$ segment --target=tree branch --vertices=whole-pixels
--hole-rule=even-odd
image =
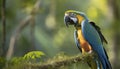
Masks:
[[[62,66],[70,65],[71,64],[80,62],[84,60],[85,56],[74,56],[76,57],[71,57],[67,59],[59,60],[47,63],[43,64],[39,65],[41,64],[29,64],[28,66],[24,66],[27,67],[24,69],[28,69],[26,68],[30,67],[30,69],[56,69],[61,67]]]
[[[42,0],[37,0],[37,1],[34,6],[34,7],[30,13],[25,19],[20,22],[20,26],[19,24],[18,26],[15,30],[15,31],[12,35],[11,37],[9,46],[8,51],[6,57],[7,61],[8,60],[12,57],[14,49],[14,46],[16,42],[17,38],[22,30],[29,24],[34,17],[38,11],[39,10],[40,2]]]
[[[47,62],[40,64],[27,64],[28,66],[25,65],[25,69],[28,69],[28,67],[31,69],[57,69],[61,67],[62,66],[66,66],[74,63],[85,62],[90,62],[95,59],[93,58],[96,57],[95,53],[93,52],[91,53],[86,53],[83,55],[79,55],[71,57],[67,57],[67,58],[60,56],[63,58],[59,59],[54,59],[56,60],[53,59]]]
[[[31,25],[30,33],[31,37],[30,36],[31,40],[31,45],[32,43],[30,50],[34,50],[35,48],[35,38],[34,34],[35,30],[35,20],[34,17],[31,21],[30,25]]]
[[[2,6],[1,10],[2,18],[2,44],[1,53],[2,51],[1,56],[5,56],[5,50],[6,38],[6,24],[5,13],[5,9],[6,7],[5,6],[6,0],[2,0]]]

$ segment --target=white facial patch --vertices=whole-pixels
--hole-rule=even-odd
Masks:
[[[74,21],[75,24],[77,22],[77,18],[70,17],[72,18],[69,18]]]
[[[65,16],[67,16],[69,15],[65,13]]]

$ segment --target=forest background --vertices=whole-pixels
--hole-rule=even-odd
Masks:
[[[90,20],[90,21],[94,21],[101,29],[101,30],[108,42],[108,44],[104,44],[104,46],[107,51],[110,61],[112,64],[113,69],[119,69],[120,67],[120,40],[120,0],[0,0],[0,8],[1,6],[0,13],[0,54],[1,58],[0,59],[1,64],[0,65],[1,67],[6,66],[6,61],[4,64],[4,61],[10,60],[15,57],[22,57],[28,53],[34,51],[41,51],[38,53],[41,53],[45,55],[40,59],[43,60],[48,60],[55,57],[56,55],[60,57],[64,54],[65,57],[65,55],[70,56],[74,56],[80,54],[81,54],[77,47],[75,46],[74,37],[74,33],[73,35],[74,28],[72,27],[66,28],[65,24],[64,23],[64,12],[71,9],[83,12],[87,15]],[[88,65],[84,63],[76,63],[78,64],[74,64],[62,67],[63,69],[67,69],[71,68],[72,69],[80,68],[84,68]]]

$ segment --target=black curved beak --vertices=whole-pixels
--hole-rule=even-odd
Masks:
[[[68,15],[65,15],[64,18],[64,22],[67,27],[69,27],[69,25],[75,25],[77,21],[78,20],[74,21],[73,18]]]
[[[64,16],[64,22],[67,27],[70,27],[68,26],[70,22],[70,17],[68,16]]]

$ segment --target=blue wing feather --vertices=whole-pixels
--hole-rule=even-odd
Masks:
[[[108,43],[104,36],[103,35],[99,26],[98,26],[93,22],[89,22],[96,30],[98,33],[101,39],[102,44],[104,42],[107,44]]]
[[[106,54],[103,47],[99,34],[93,26],[86,20],[87,21],[82,21],[81,26],[83,35],[86,40],[87,42],[88,40],[88,42],[91,46],[93,50],[97,53],[98,57],[102,64],[103,68],[104,69],[112,69],[109,61],[107,58]]]
[[[80,45],[78,38],[77,40],[78,36],[76,29],[74,32],[74,38],[76,45],[79,49],[82,53],[82,51]]]

